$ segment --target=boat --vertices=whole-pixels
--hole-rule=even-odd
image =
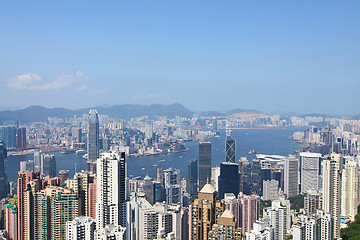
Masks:
[[[250,154],[257,154],[257,152],[253,149],[252,149],[247,153]]]
[[[88,154],[87,153],[83,155],[83,158],[86,159],[88,158]]]
[[[153,164],[155,165],[151,165],[154,167],[158,167],[158,164]]]
[[[63,150],[59,153],[64,154],[68,154],[75,153],[75,150],[73,149],[67,149]]]
[[[85,154],[88,152],[85,150],[76,150],[75,154],[80,155]]]
[[[143,171],[146,169],[144,168],[140,169]]]
[[[163,159],[158,162],[165,162],[165,159]]]

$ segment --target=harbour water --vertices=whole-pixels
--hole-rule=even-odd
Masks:
[[[247,157],[250,161],[256,156],[253,154],[248,156],[248,152],[253,148],[257,153],[266,154],[288,155],[293,153],[300,148],[299,144],[289,139],[295,131],[305,130],[304,129],[294,128],[287,128],[285,129],[236,129],[231,132],[231,136],[236,140],[236,159],[240,159],[240,157]],[[186,152],[182,152],[147,156],[133,157],[126,158],[128,172],[127,173],[128,176],[144,176],[147,174],[156,179],[156,168],[175,168],[180,169],[182,177],[186,178],[186,167],[189,160],[198,158],[198,142],[186,142],[185,145],[189,150]],[[86,169],[86,160],[80,155],[72,154],[62,154],[59,152],[51,152],[55,155],[57,167],[57,171],[68,168],[70,176],[73,176],[75,172]],[[213,138],[209,140],[212,144],[212,166],[219,165],[225,158],[225,131],[220,131],[220,138]],[[24,155],[20,156],[9,156],[7,160],[9,181],[16,182],[17,174],[19,169],[20,161],[32,160],[34,155]]]

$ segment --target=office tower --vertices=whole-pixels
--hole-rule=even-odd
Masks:
[[[152,178],[147,175],[146,175],[144,179],[143,189],[145,196],[145,197],[150,204],[153,205],[155,203],[154,184],[152,180]]]
[[[7,173],[7,150],[5,146],[1,140],[0,142],[0,199],[1,199],[7,196],[9,191],[9,187]]]
[[[90,217],[80,216],[75,218],[71,221],[66,222],[66,239],[69,240],[94,240],[94,233],[96,226],[96,221]]]
[[[181,235],[180,239],[183,240],[189,240],[189,208],[187,207],[181,209]]]
[[[123,224],[124,213],[125,193],[125,153],[103,153],[97,161],[97,192],[96,211],[97,229],[101,229],[110,224],[119,225]]]
[[[352,160],[346,160],[345,166],[343,170],[342,177],[341,182],[342,180],[341,195],[341,216],[345,216],[350,218],[353,222],[357,213],[357,208],[359,200],[359,169],[356,161]]]
[[[166,203],[169,204],[178,204],[182,205],[183,201],[183,190],[181,185],[181,181],[180,170],[176,169],[174,169],[174,170],[170,168],[163,171],[164,179],[164,183],[166,195]]]
[[[322,193],[314,189],[309,189],[304,198],[304,209],[307,214],[315,214],[317,211],[318,210],[322,209]]]
[[[153,124],[151,123],[146,123],[145,128],[145,139],[152,139],[153,137]]]
[[[229,135],[226,136],[225,156],[225,160],[226,162],[230,162],[235,163],[236,159],[236,143],[235,139],[234,139]]]
[[[273,201],[272,202],[272,206],[264,210],[264,217],[269,217],[270,219],[270,225],[274,230],[274,239],[281,240],[285,240],[286,238],[287,229],[290,229],[290,202],[287,200],[275,200]]]
[[[224,162],[220,164],[220,175],[218,179],[219,183],[219,195],[220,199],[224,198],[224,193],[234,193],[232,194],[237,195],[239,194],[240,182],[240,178],[238,168],[239,168],[237,164],[232,162]]]
[[[251,166],[249,162],[247,161],[246,157],[239,159],[239,164],[240,182],[240,192],[241,192],[247,195],[251,194],[251,181],[252,183],[251,176]]]
[[[25,149],[27,147],[26,136],[26,128],[24,127],[22,127],[17,129],[16,142],[16,147],[19,149]]]
[[[161,187],[161,201],[164,201],[165,199],[165,192],[164,179],[163,170],[162,168],[158,168],[157,171],[157,182],[159,182]]]
[[[106,138],[103,139],[103,150],[108,151],[110,150],[111,144],[111,140],[110,139],[106,137]]]
[[[18,214],[17,207],[12,204],[7,204],[6,207],[6,227],[7,239],[13,240],[17,240],[19,238],[17,237],[18,231],[18,224],[17,220]]]
[[[300,152],[301,176],[301,192],[302,194],[306,193],[309,189],[312,189],[319,190],[319,183],[320,167],[321,159],[322,155],[318,153],[302,152],[301,154]]]
[[[299,164],[298,159],[297,159],[293,157],[289,157],[285,159],[284,170],[284,193],[288,196],[286,197],[291,197],[295,196],[299,194],[298,180],[299,168]]]
[[[20,171],[25,171],[23,172],[30,171],[30,172],[34,171],[34,162],[33,160],[29,160],[27,161],[21,161],[20,164]]]
[[[252,167],[251,178],[252,178],[251,185],[251,192],[256,194],[260,196],[262,195],[261,191],[262,183],[261,168],[259,159],[254,159],[252,163]]]
[[[126,228],[119,225],[109,224],[110,225],[106,225],[104,228],[95,230],[95,239],[98,240],[125,240],[126,238]]]
[[[41,156],[40,152],[34,152],[34,171],[41,171]]]
[[[41,157],[41,174],[42,176],[46,176],[55,177],[56,175],[56,165],[55,156],[52,154],[42,154]]]
[[[76,133],[78,134],[76,134],[77,140],[78,143],[82,143],[82,128],[78,128]]]
[[[94,169],[95,165],[91,164],[91,162],[95,162],[99,156],[99,121],[97,111],[92,109],[89,113],[88,118],[88,127],[87,142],[87,146],[88,162],[90,162],[88,165],[87,170],[91,171],[96,173],[96,169]]]
[[[210,182],[211,176],[211,143],[209,142],[199,142],[199,183],[198,185],[199,189],[202,189],[206,183]]]
[[[214,224],[217,223],[218,219],[221,215],[224,210],[224,206],[222,202],[216,201],[216,192],[214,188],[208,183],[201,189],[201,190],[198,194],[198,198],[193,201],[190,208],[189,212],[190,214],[189,219],[191,220],[190,225],[191,236],[190,239],[208,239],[209,235],[209,232]]]
[[[263,193],[262,200],[266,201],[270,200],[274,200],[278,199],[279,182],[277,180],[271,179],[273,180],[263,180]]]
[[[24,217],[25,210],[25,206],[30,202],[24,202],[25,194],[27,191],[28,184],[29,182],[34,180],[35,179],[40,179],[40,173],[39,171],[31,172],[20,172],[22,171],[18,172],[17,186],[18,204],[18,239],[25,239],[24,237],[25,223],[24,225],[25,215]]]
[[[212,167],[211,170],[211,181],[210,183],[214,188],[218,193],[219,188],[218,181],[220,174],[220,167],[218,166],[214,167]]]
[[[343,157],[339,154],[332,153],[330,157],[326,157],[323,161],[323,197],[322,207],[325,213],[329,213],[333,216],[334,226],[334,238],[340,238],[340,229],[341,195],[341,189],[342,165]]]
[[[236,240],[240,240],[242,239],[241,230],[240,228],[236,228],[236,221],[233,214],[228,210],[225,210],[222,214],[217,224],[214,224],[211,231],[209,233],[209,239],[219,239]]]
[[[1,126],[0,129],[0,141],[2,141],[5,145],[7,149],[12,149],[16,148],[16,132],[17,134],[16,127],[14,126]]]
[[[198,173],[198,160],[196,159],[192,159],[194,160],[190,160],[187,164],[187,174],[186,189],[187,193],[191,196],[195,196],[197,195],[197,191]]]

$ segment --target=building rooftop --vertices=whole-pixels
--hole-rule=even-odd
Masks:
[[[227,209],[226,209],[221,216],[221,218],[229,218],[233,219],[234,217],[232,213]]]
[[[206,183],[202,189],[201,189],[200,193],[211,193],[211,194],[217,191],[208,183],[207,184]]]

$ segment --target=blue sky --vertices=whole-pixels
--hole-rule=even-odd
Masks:
[[[268,112],[280,112],[356,114],[360,113],[360,1],[354,1],[209,1],[147,1],[0,1],[0,75],[2,107],[21,108],[31,105],[42,105],[48,107],[65,107],[73,109],[104,104],[123,104],[180,103],[193,110],[228,110],[234,108],[256,109]]]

